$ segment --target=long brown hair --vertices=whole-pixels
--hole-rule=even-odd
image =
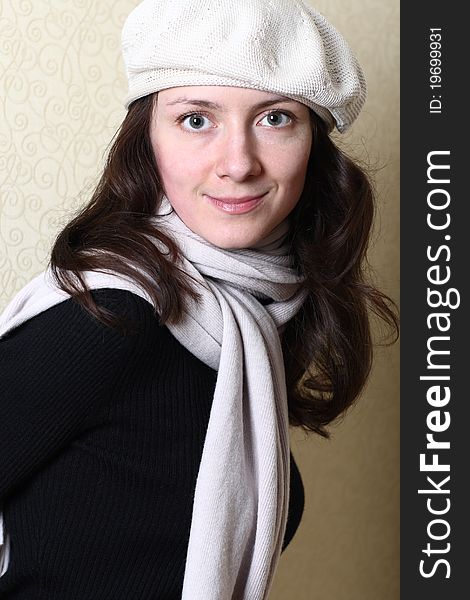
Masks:
[[[374,213],[374,194],[368,175],[332,142],[322,120],[312,114],[313,142],[304,190],[298,203],[291,215],[290,244],[298,271],[305,276],[309,294],[301,310],[289,323],[282,338],[291,425],[328,437],[326,426],[353,403],[365,385],[372,364],[372,348],[370,314],[375,313],[393,332],[397,333],[397,318],[393,302],[368,282],[365,274],[366,254]],[[150,95],[133,102],[111,146],[103,173],[90,201],[59,234],[53,247],[50,264],[58,285],[104,323],[119,326],[113,315],[96,304],[81,275],[82,271],[108,269],[134,279],[149,295],[162,324],[176,322],[181,318],[186,297],[198,298],[197,290],[179,266],[179,249],[151,220],[163,193],[150,138],[150,127],[156,95]]]

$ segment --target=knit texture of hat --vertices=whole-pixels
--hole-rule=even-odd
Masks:
[[[202,85],[233,86],[277,93],[307,105],[328,123],[331,130],[335,125],[340,132],[345,131],[357,117],[365,101],[366,85],[362,69],[342,35],[316,10],[300,0],[144,0],[128,16],[122,32],[122,49],[130,88],[125,102],[126,108],[136,99],[161,90],[179,86]]]

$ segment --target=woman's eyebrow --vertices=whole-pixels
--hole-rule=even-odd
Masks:
[[[205,100],[188,98],[183,96],[171,101],[167,102],[165,106],[172,106],[177,104],[194,105],[203,107],[215,110],[219,110],[223,111],[226,109],[221,105],[214,102]],[[258,109],[282,102],[285,103],[294,103],[295,101],[291,99],[287,98],[283,96],[278,96],[261,102],[253,105],[252,109]]]

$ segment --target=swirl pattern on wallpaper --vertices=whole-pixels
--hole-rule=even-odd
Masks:
[[[51,244],[59,228],[88,196],[102,166],[105,150],[125,113],[122,102],[128,89],[120,52],[120,32],[126,15],[137,4],[137,0],[60,0],[0,0],[0,265],[0,310],[4,307],[13,294],[46,265]]]

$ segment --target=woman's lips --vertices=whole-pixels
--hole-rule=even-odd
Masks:
[[[244,197],[242,198],[217,198],[207,195],[204,196],[209,200],[209,202],[224,212],[232,214],[241,214],[249,212],[261,204],[266,193],[259,196]]]

